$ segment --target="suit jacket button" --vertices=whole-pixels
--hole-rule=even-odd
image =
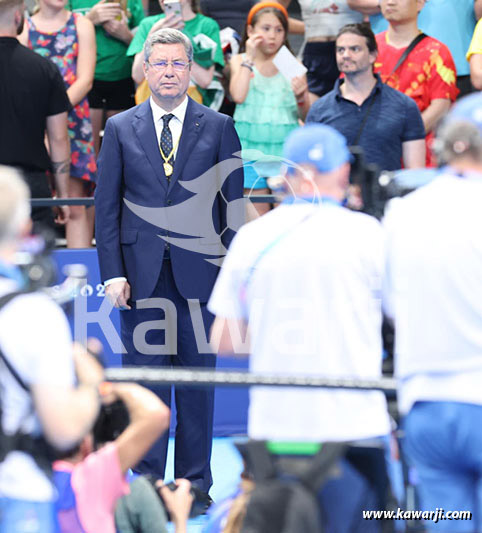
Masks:
[[[172,205],[172,200],[168,199],[170,200],[167,200],[167,205]]]

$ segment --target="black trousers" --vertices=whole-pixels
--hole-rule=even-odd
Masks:
[[[23,176],[30,189],[31,198],[51,198],[52,196],[47,174],[45,171],[22,171]],[[42,232],[44,230],[54,230],[55,227],[53,211],[51,207],[36,207],[32,209],[31,217],[33,222],[33,233],[37,234]]]

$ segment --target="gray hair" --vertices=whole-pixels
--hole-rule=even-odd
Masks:
[[[0,165],[0,247],[4,245],[18,237],[24,225],[30,219],[30,195],[28,187],[19,172],[15,168]]]
[[[458,120],[450,121],[441,125],[437,132],[437,136],[433,144],[433,149],[437,157],[438,164],[447,164],[459,158],[468,156],[477,160],[482,161],[482,139],[481,134],[477,126],[467,121]]]
[[[193,62],[193,47],[190,39],[177,29],[167,28],[159,30],[148,36],[144,45],[144,59],[146,63],[148,62],[154,45],[159,44],[181,44],[184,46],[189,62]]]

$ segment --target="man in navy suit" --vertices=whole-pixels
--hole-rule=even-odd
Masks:
[[[123,365],[143,365],[214,368],[215,354],[199,353],[199,323],[205,339],[214,318],[205,308],[217,275],[220,261],[234,234],[230,220],[233,211],[242,209],[243,178],[241,158],[232,156],[241,149],[232,119],[198,104],[187,96],[193,52],[189,39],[175,29],[163,29],[149,36],[144,47],[144,72],[152,94],[149,100],[108,120],[99,157],[99,175],[96,193],[96,237],[101,275],[106,287],[106,295],[121,311],[121,337],[127,352],[123,357]],[[207,493],[212,483],[210,467],[214,390],[175,388],[177,415],[175,454],[175,477],[188,479]],[[164,475],[168,437],[167,433],[150,451],[136,469],[141,472],[150,472],[160,477]],[[171,388],[157,388],[155,392],[170,406]]]

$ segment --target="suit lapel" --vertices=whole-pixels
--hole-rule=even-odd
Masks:
[[[155,176],[160,182],[163,188],[167,190],[168,184],[167,180],[162,169],[162,162],[151,109],[149,99],[138,107],[133,123],[133,128],[144,151],[148,160],[153,168]]]
[[[169,186],[170,191],[174,185],[182,174],[182,171],[199,138],[199,135],[204,125],[204,112],[202,107],[190,98],[188,98],[188,104],[182,130],[182,132],[175,160],[174,171]]]

